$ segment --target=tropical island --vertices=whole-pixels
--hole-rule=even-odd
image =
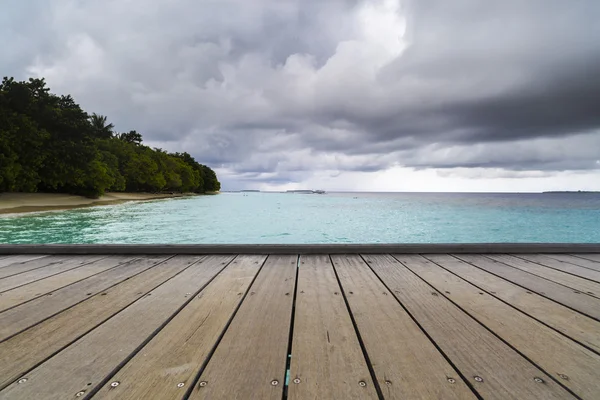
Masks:
[[[546,194],[570,194],[574,193],[583,194],[591,194],[591,193],[595,194],[600,193],[599,191],[585,191],[579,190],[577,191],[545,191],[541,193]]]
[[[298,190],[287,190],[286,193],[305,194],[325,194],[325,191],[323,190],[311,190],[302,189]]]
[[[142,144],[142,135],[135,130],[120,133],[116,132],[105,116],[84,111],[70,95],[58,95],[51,93],[44,79],[32,79],[20,81],[5,77],[0,85],[0,203],[10,197],[5,193],[10,193],[14,202],[16,193],[68,194],[88,198],[90,203],[108,198],[117,200],[130,199],[144,199],[169,196],[185,193],[214,193],[220,191],[220,183],[213,169],[198,162],[188,153],[170,153],[159,148],[151,148]]]

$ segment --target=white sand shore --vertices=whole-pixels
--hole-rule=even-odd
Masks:
[[[149,200],[171,198],[196,195],[195,193],[173,194],[132,193],[108,193],[97,199],[92,199],[80,196],[65,194],[35,193],[0,193],[0,214],[32,212],[67,209],[100,205],[116,204],[128,201],[144,201]]]

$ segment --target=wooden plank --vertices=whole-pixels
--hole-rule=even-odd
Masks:
[[[13,256],[5,256],[0,259],[0,268],[4,268],[11,265],[16,264],[22,264],[30,261],[47,257],[46,255],[15,255]]]
[[[186,267],[183,271],[159,286],[36,368],[26,374],[27,381],[23,383],[14,382],[0,392],[0,399],[9,398],[42,398],[46,400],[71,398],[75,398],[78,394],[92,391],[101,384],[106,377],[160,329],[163,325],[198,293],[215,275],[219,273],[232,258],[231,256],[211,256],[200,264],[189,266],[190,259],[198,260],[197,256],[171,258],[170,262]],[[77,323],[77,318],[70,323]]]
[[[590,317],[600,320],[600,299],[590,296],[578,291],[521,270],[507,265],[482,255],[471,255],[455,254],[456,257],[473,265],[525,288],[532,292],[534,292],[551,299],[580,312]]]
[[[66,256],[63,260],[51,265],[41,268],[39,268],[0,279],[0,292],[6,291],[35,281],[70,270],[106,257],[107,256]]]
[[[597,271],[600,271],[600,261],[594,261],[583,257],[579,257],[575,255],[561,254],[543,254],[546,256],[566,263],[573,264],[590,269]]]
[[[302,256],[299,264],[290,372],[290,385],[288,391],[288,399],[377,399],[378,396],[355,331],[329,256]],[[365,382],[366,386],[360,386],[358,382]]]
[[[121,369],[110,378],[110,382],[102,387],[95,397],[106,399],[146,399],[155,398],[165,400],[171,399],[178,400],[194,382],[196,376],[209,355],[267,256],[239,256],[218,276]],[[118,387],[113,387],[109,384],[115,381],[121,382]]]
[[[160,257],[145,257],[93,276],[30,301],[0,313],[0,342],[5,339],[58,313],[92,296],[105,290],[118,283],[144,271],[165,260],[168,256]]]
[[[358,255],[348,255],[346,256],[331,256],[346,298],[383,394],[386,399],[474,399],[475,396],[456,371],[446,360],[410,316]]]
[[[476,321],[405,267],[398,263],[389,255],[367,256],[370,265],[433,340],[481,396],[487,400],[492,399],[559,399],[574,398],[569,392],[555,382],[541,370],[495,336]],[[541,383],[536,382],[535,378],[542,379]],[[397,256],[401,261],[404,256]]]
[[[145,271],[82,302],[69,309],[50,318],[0,343],[0,353],[6,355],[0,362],[0,388],[4,387],[43,361],[88,332],[112,316],[139,299],[155,288],[182,271],[190,265],[192,260],[171,259],[153,268],[147,267]]]
[[[467,280],[482,290],[487,292],[554,328],[566,335],[600,352],[600,322],[537,294],[529,291],[513,283],[451,256],[437,255],[425,255],[425,257],[433,261],[455,274]]]
[[[593,261],[598,262],[600,263],[600,254],[592,253],[577,253],[575,254],[571,254],[574,256],[585,259]]]
[[[72,244],[10,245],[0,244],[0,254],[105,254],[109,255],[138,254],[275,254],[281,255],[290,254],[350,254],[413,253],[523,253],[600,253],[600,243],[451,243],[449,244],[203,244],[144,244]]]
[[[191,393],[190,399],[206,398],[231,399],[243,397],[248,394],[257,399],[281,399],[285,381],[287,356],[293,297],[297,267],[297,256],[269,256],[262,268],[240,308],[201,375],[200,380],[203,386],[198,385]]]
[[[410,270],[432,286],[439,292],[508,343],[535,364],[582,398],[593,399],[600,393],[600,382],[597,375],[600,370],[600,356],[556,331],[481,290],[467,281],[449,272],[427,259],[420,256],[402,256],[399,260]],[[432,261],[453,259],[449,256],[431,256]]]
[[[549,268],[557,270],[596,282],[600,282],[600,271],[577,265],[540,254],[534,254],[530,255],[523,255],[519,257],[522,259],[549,267]],[[594,262],[590,262],[591,265]]]
[[[548,267],[526,259],[508,255],[489,255],[490,258],[510,266],[530,273],[560,284],[596,297],[600,297],[600,284],[583,278]]]
[[[43,295],[102,272],[113,268],[119,265],[133,260],[132,256],[110,256],[107,258],[101,259],[80,267],[46,278],[0,293],[0,312]]]
[[[48,266],[53,265],[65,259],[65,256],[53,256],[39,257],[29,260],[25,259],[32,256],[15,256],[24,261],[15,262],[8,265],[0,269],[0,279],[19,274],[29,271]]]

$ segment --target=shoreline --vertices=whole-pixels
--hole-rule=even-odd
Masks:
[[[0,193],[0,215],[66,210],[72,209],[119,204],[131,201],[146,201],[164,199],[177,198],[203,195],[196,193],[177,193],[173,194],[163,193],[154,194],[150,193],[114,192],[109,192],[99,198],[95,199],[75,195],[58,193]]]

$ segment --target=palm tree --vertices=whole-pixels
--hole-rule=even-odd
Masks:
[[[137,133],[138,132],[134,130],[130,131],[131,132],[117,134],[116,137],[121,140],[126,142],[138,145],[140,145],[143,139],[141,134]]]
[[[113,131],[114,125],[111,123],[107,124],[107,117],[93,113],[90,117],[90,122],[95,135],[100,138],[109,138],[113,136]]]

